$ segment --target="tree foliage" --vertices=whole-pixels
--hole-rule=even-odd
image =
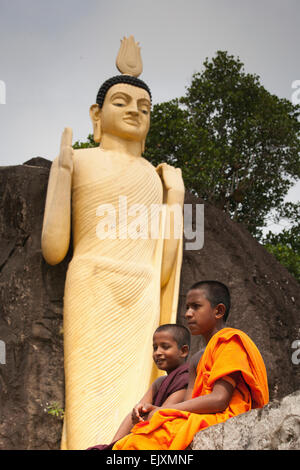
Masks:
[[[76,141],[73,145],[73,148],[76,149],[90,148],[99,146],[99,144],[94,141],[93,136],[92,134],[89,134],[87,138],[87,141],[85,142]]]
[[[258,76],[245,73],[242,62],[225,52],[219,51],[212,60],[205,59],[203,71],[194,75],[184,97],[154,106],[150,131],[147,139],[145,157],[155,164],[165,161],[182,168],[185,184],[187,188],[230,214],[234,220],[244,223],[253,235],[260,236],[265,223],[267,214],[275,207],[281,207],[285,196],[300,174],[299,152],[300,148],[298,115],[300,107],[269,93],[260,83]]]
[[[144,157],[156,165],[164,161],[181,168],[186,188],[225,211],[236,221],[244,223],[250,232],[259,239],[296,278],[300,281],[300,249],[299,204],[283,203],[289,189],[300,176],[300,162],[299,158],[300,144],[300,106],[293,105],[289,100],[281,99],[267,91],[261,84],[258,75],[245,73],[243,62],[223,51],[218,51],[214,58],[205,60],[202,71],[194,74],[191,83],[183,97],[155,105],[151,115],[151,126],[147,139]],[[283,218],[290,220],[291,226],[285,229],[279,234],[270,233],[262,240],[262,228],[266,226],[268,215],[276,209],[276,223]],[[73,148],[85,148],[98,146],[90,133],[87,142],[76,142]]]
[[[283,219],[287,219],[290,224],[279,233],[274,235],[270,230],[263,240],[264,245],[268,251],[272,253],[282,265],[284,265],[295,278],[300,282],[300,202],[294,203],[289,202],[283,205],[276,215],[273,221],[278,222]]]

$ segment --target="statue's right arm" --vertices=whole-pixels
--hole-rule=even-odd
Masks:
[[[73,165],[72,132],[71,128],[66,128],[62,136],[60,153],[53,163],[50,172],[47,192],[41,242],[43,255],[45,259],[49,264],[54,265],[62,261],[66,255],[68,251],[70,241],[71,225],[71,192]]]

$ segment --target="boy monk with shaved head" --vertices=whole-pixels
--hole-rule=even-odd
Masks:
[[[189,368],[186,362],[189,353],[190,343],[190,332],[185,326],[177,324],[165,324],[158,327],[155,331],[153,337],[153,360],[159,370],[165,371],[167,375],[158,377],[152,384],[146,393],[123,421],[113,439],[112,443],[107,445],[99,445],[88,448],[87,450],[111,450],[116,441],[129,434],[134,424],[144,420],[145,415],[143,408],[145,404],[151,404],[157,407],[169,407],[184,399],[189,377]]]
[[[169,408],[144,405],[142,412],[148,413],[147,419],[136,424],[129,434],[115,444],[112,450],[175,450],[186,449],[192,441],[195,434],[199,431],[217,423],[223,422],[232,417],[267,404],[269,399],[267,377],[264,362],[255,344],[245,333],[238,329],[227,327],[225,323],[230,309],[230,296],[227,286],[217,281],[202,281],[193,285],[187,293],[186,318],[191,335],[202,335],[206,343],[206,348],[197,366],[196,376],[191,378],[184,400]]]

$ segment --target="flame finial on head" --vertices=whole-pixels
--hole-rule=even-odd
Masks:
[[[143,67],[139,45],[135,41],[133,35],[128,38],[123,38],[116,61],[117,68],[121,73],[122,75],[115,76],[108,79],[101,85],[96,98],[96,102],[99,106],[100,110],[102,108],[107,91],[114,85],[120,83],[124,83],[145,89],[148,93],[151,101],[151,92],[147,84],[137,77],[143,72]]]
[[[124,37],[121,41],[121,45],[119,51],[116,61],[116,65],[119,71],[123,74],[129,75],[137,77],[142,73],[143,67],[140,51],[139,43],[135,42],[134,37],[130,36],[129,38]]]

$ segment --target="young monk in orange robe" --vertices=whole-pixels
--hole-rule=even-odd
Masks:
[[[138,411],[140,421],[133,428],[130,434],[121,439],[114,445],[113,450],[175,450],[186,449],[192,441],[195,434],[199,431],[217,423],[223,422],[232,417],[267,404],[269,399],[266,369],[261,355],[253,341],[243,332],[237,329],[224,327],[230,308],[230,296],[227,287],[223,284],[216,281],[203,281],[193,285],[187,295],[187,305],[186,318],[192,335],[202,334],[207,344],[206,348],[198,364],[196,377],[192,376],[184,400],[168,409],[156,407],[150,404],[141,404]]]

